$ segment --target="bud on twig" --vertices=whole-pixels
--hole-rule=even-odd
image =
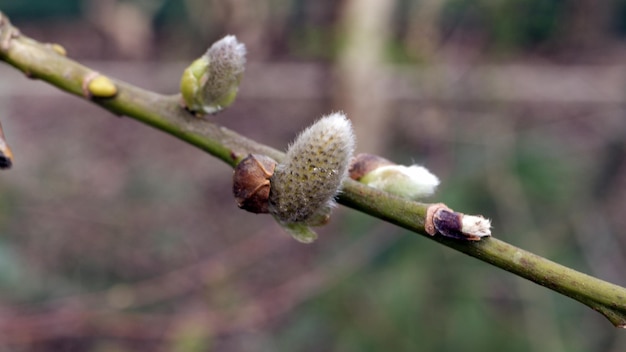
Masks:
[[[274,172],[276,162],[269,157],[262,155],[250,154],[235,167],[233,178],[233,192],[239,207],[250,212],[257,213],[268,213],[268,202],[270,190],[270,179]]]
[[[427,213],[425,227],[426,232],[432,236],[438,233],[444,236],[456,239],[474,241],[478,241],[485,237],[491,236],[491,221],[481,216],[468,215],[461,213],[455,212],[442,203],[432,205],[427,209]]]
[[[343,180],[347,177],[349,165],[355,145],[354,137],[350,121],[342,113],[334,113],[321,119],[301,133],[289,148],[284,163],[278,165],[271,179],[272,187],[270,193],[270,212],[283,222],[288,223],[300,222],[315,225],[312,221],[319,215],[330,212],[330,208],[334,205],[334,198],[339,191]]]
[[[328,221],[334,202],[334,198],[340,190],[343,180],[347,177],[349,163],[352,157],[355,141],[350,121],[342,113],[335,113],[324,117],[302,132],[288,149],[284,162],[278,165],[274,160],[266,156],[251,154],[240,162],[235,169],[233,179],[233,192],[239,207],[254,213],[271,213],[283,228],[297,240],[304,243],[312,243],[318,235],[309,227],[323,225]]]
[[[46,46],[53,50],[56,53],[62,56],[67,56],[67,52],[65,48],[61,45],[57,43],[48,43]]]
[[[415,200],[432,195],[439,184],[439,179],[427,169],[418,165],[407,166],[394,164],[393,162],[378,156],[369,154],[360,154],[355,157],[350,168],[350,177],[355,180],[377,189],[397,195],[404,198]]]
[[[118,92],[117,86],[107,77],[95,71],[92,71],[83,78],[82,85],[83,95],[88,98],[111,98],[115,96]]]
[[[255,213],[268,213],[269,201],[269,196],[271,185],[270,179],[274,173],[276,162],[269,157],[264,155],[250,154],[240,162],[235,168],[233,176],[233,192],[238,206],[242,209]],[[318,236],[308,225],[300,223],[286,223],[279,221],[280,226],[284,229],[294,238],[303,243],[312,243]]]
[[[197,59],[184,71],[181,79],[180,86],[183,102],[187,109],[199,115],[216,113],[231,105],[236,97],[238,89],[245,67],[245,58],[246,50],[244,44],[238,42],[235,36],[228,35],[212,45],[203,56]]]

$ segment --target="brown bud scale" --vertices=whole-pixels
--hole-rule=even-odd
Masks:
[[[352,179],[357,181],[372,171],[382,166],[393,165],[396,164],[382,157],[372,154],[362,153],[354,157],[351,163],[349,170],[349,177]]]
[[[268,213],[268,202],[270,190],[270,179],[274,172],[276,161],[264,155],[250,154],[239,163],[234,170],[233,179],[233,192],[238,206],[243,209],[255,213]]]
[[[455,212],[444,204],[438,203],[430,206],[427,210],[427,214],[425,224],[425,231],[432,236],[439,234],[443,236],[456,239],[470,241],[477,241],[481,240],[481,237],[474,234],[463,232],[463,217],[465,216],[463,213]]]
[[[447,237],[458,239],[469,240],[473,239],[468,236],[461,231],[462,225],[462,218],[463,214],[454,212],[450,210],[446,209],[440,209],[435,215],[433,221],[436,229],[443,235]]]

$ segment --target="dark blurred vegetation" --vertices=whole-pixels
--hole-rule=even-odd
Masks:
[[[125,118],[116,118],[87,103],[24,77],[5,65],[0,65],[0,117],[16,157],[14,169],[0,174],[0,351],[497,351],[625,351],[626,337],[598,314],[566,298],[398,228],[347,209],[339,208],[316,244],[305,246],[289,239],[268,217],[239,212],[230,194],[231,170],[219,161],[172,138]],[[626,73],[625,56],[626,2],[579,0],[421,0],[373,1],[234,0],[230,1],[0,0],[0,7],[26,35],[66,46],[69,55],[113,76],[163,93],[175,93],[183,67],[224,34],[234,34],[249,47],[249,67],[234,107],[211,119],[269,145],[283,149],[298,131],[323,114],[338,109],[345,110],[357,128],[359,151],[375,152],[401,163],[420,162],[439,175],[443,183],[434,201],[443,201],[458,210],[493,218],[495,236],[579,270],[626,286],[626,166]]]

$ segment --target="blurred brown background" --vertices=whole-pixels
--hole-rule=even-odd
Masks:
[[[225,164],[167,135],[126,118],[118,118],[86,102],[26,77],[7,65],[0,65],[0,118],[15,155],[15,168],[0,175],[0,351],[493,351],[624,351],[626,336],[597,313],[565,297],[398,228],[340,206],[329,225],[320,229],[320,241],[306,247],[290,239],[270,218],[238,211],[230,191],[232,171]],[[378,153],[397,162],[423,164],[440,177],[443,183],[434,199],[464,212],[483,214],[493,220],[495,236],[576,269],[626,286],[626,169],[625,165],[626,121],[626,1],[518,0],[357,0],[327,1],[279,0],[183,1],[149,0],[33,1],[0,0],[0,7],[25,34],[43,42],[58,42],[76,59],[106,74],[161,93],[176,93],[181,70],[215,40],[232,33],[247,45],[249,62],[238,99],[232,107],[211,119],[261,142],[283,149],[299,131],[323,114],[343,109],[356,125],[359,151]]]

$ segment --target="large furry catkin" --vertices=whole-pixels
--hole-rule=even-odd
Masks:
[[[280,221],[286,223],[303,223],[311,225],[318,225],[319,219],[329,214],[331,208],[334,204],[334,198],[340,190],[343,180],[347,177],[349,165],[354,151],[355,139],[350,121],[341,113],[334,113],[322,118],[301,133],[288,149],[286,157],[283,163],[277,165],[271,180],[271,187],[269,203],[269,211]]]

